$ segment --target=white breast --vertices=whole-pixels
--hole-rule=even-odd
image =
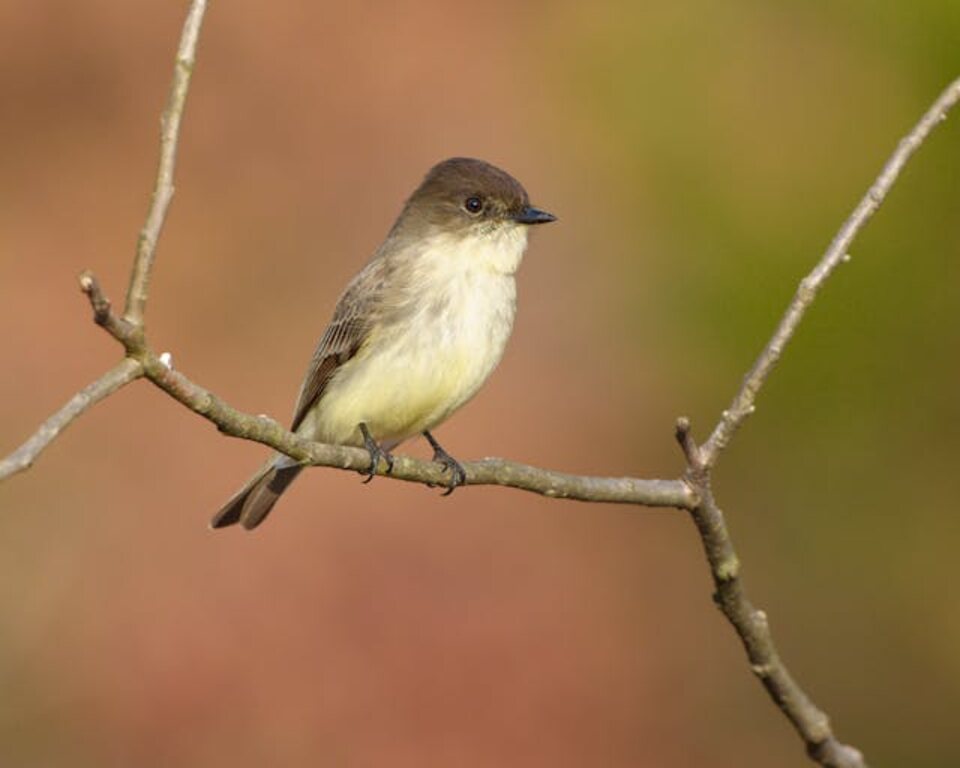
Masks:
[[[516,302],[515,274],[526,247],[526,228],[517,225],[485,236],[456,239],[444,236],[434,238],[409,266],[416,271],[416,278],[410,282],[417,294],[406,297],[406,310],[394,321],[374,331],[361,353],[340,369],[323,397],[310,426],[313,438],[336,443],[359,443],[358,424],[365,423],[377,440],[393,444],[439,424],[475,395],[500,360],[513,326]]]

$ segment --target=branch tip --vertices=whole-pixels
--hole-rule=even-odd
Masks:
[[[174,191],[173,181],[181,121],[195,61],[197,41],[206,7],[206,0],[192,0],[182,30],[167,104],[160,118],[160,158],[149,210],[139,237],[128,289],[123,317],[126,322],[135,327],[142,327],[152,269],[157,245]]]
[[[87,296],[93,311],[94,321],[99,325],[103,326],[107,325],[110,319],[112,306],[110,301],[104,294],[97,278],[91,270],[84,270],[79,277],[81,291]]]
[[[780,358],[785,347],[795,334],[798,326],[823,285],[839,265],[850,260],[850,247],[861,230],[883,202],[913,153],[926,141],[932,131],[960,101],[960,77],[948,85],[905,137],[898,142],[895,149],[876,178],[840,228],[814,268],[801,280],[796,293],[782,317],[773,335],[745,377],[740,388],[714,428],[703,449],[708,465],[713,466],[719,454],[729,443],[732,437],[752,411],[751,406]]]
[[[98,379],[74,395],[62,408],[47,419],[23,444],[7,457],[0,459],[0,481],[30,467],[42,451],[68,426],[81,414],[125,385],[141,376],[143,372],[140,362],[126,357],[121,363],[105,373]]]
[[[694,470],[701,470],[704,466],[703,458],[700,449],[693,438],[691,424],[689,418],[685,417],[681,417],[677,419],[675,430],[675,438],[680,446],[690,468]]]

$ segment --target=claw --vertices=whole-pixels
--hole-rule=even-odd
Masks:
[[[383,450],[379,444],[374,440],[367,427],[363,422],[359,426],[364,441],[364,445],[370,456],[370,464],[369,469],[365,472],[366,478],[363,482],[365,484],[369,483],[377,473],[378,466],[381,458],[386,462],[386,473],[391,474],[394,464],[394,457],[387,451]]]
[[[424,431],[423,435],[430,443],[434,450],[433,461],[439,463],[444,469],[450,473],[450,477],[448,485],[442,496],[449,496],[458,487],[466,484],[466,472],[462,465],[442,448],[442,447],[429,431]]]

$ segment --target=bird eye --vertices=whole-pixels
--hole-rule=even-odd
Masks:
[[[464,203],[464,207],[466,211],[472,214],[479,214],[483,208],[483,202],[479,196],[473,196],[466,199]]]

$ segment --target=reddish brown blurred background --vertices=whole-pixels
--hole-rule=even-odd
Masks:
[[[484,157],[510,170],[561,223],[536,232],[521,275],[519,323],[502,366],[481,395],[438,434],[456,456],[502,455],[571,471],[675,477],[681,465],[670,435],[675,416],[690,414],[701,436],[717,417],[805,272],[906,129],[960,67],[960,7],[952,0],[905,3],[844,2],[514,3],[212,3],[183,129],[176,198],[160,246],[148,315],[152,342],[189,375],[241,408],[287,419],[306,361],[342,286],[382,238],[406,194],[434,161],[456,153]],[[691,524],[679,513],[556,502],[498,489],[466,489],[447,499],[420,487],[323,470],[310,471],[257,534],[207,531],[207,518],[262,460],[264,448],[221,437],[207,424],[141,381],[84,416],[28,472],[0,485],[0,764],[12,766],[806,766],[799,742],[749,673],[736,637],[711,606],[709,580]],[[960,762],[960,604],[956,591],[957,496],[960,131],[955,117],[924,148],[810,316],[716,478],[756,600],[768,610],[786,660],[839,729],[878,765],[953,766]],[[52,409],[118,359],[118,346],[92,325],[75,276],[90,266],[119,301],[155,171],[157,133],[184,2],[0,2],[0,452],[14,448]]]

